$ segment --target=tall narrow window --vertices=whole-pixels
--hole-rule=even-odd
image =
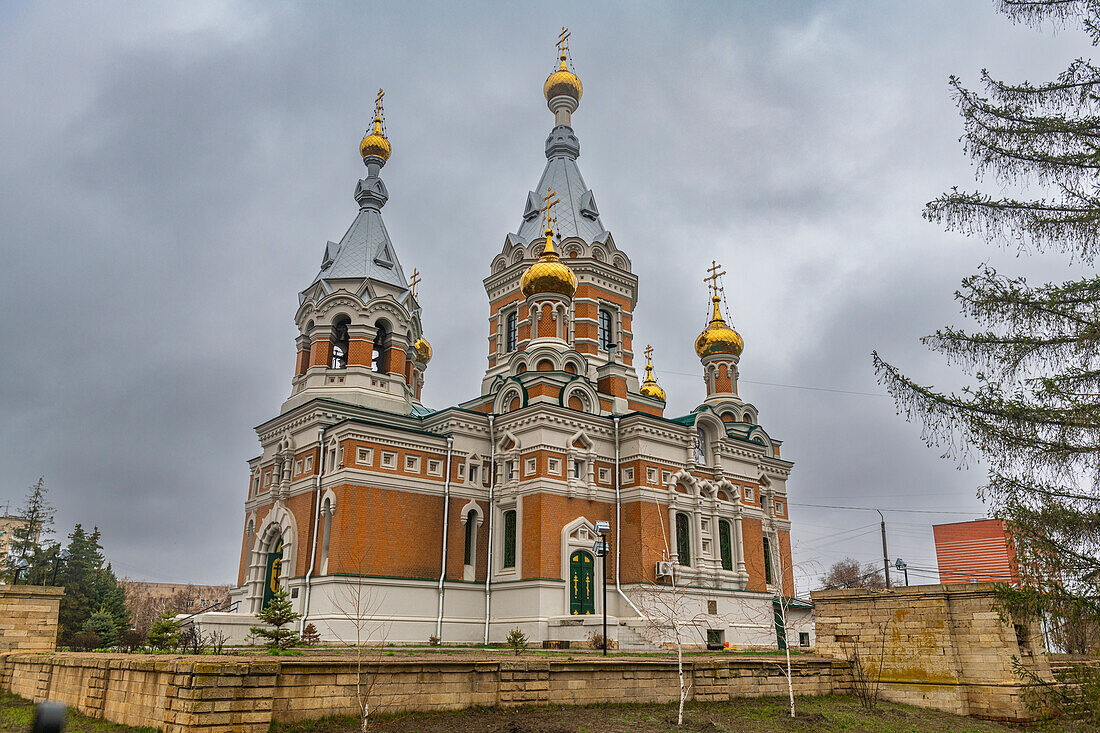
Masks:
[[[598,336],[600,349],[607,350],[614,344],[614,338],[612,326],[612,319],[610,311],[604,309],[600,309],[598,315]]]
[[[253,520],[249,520],[246,531],[245,546],[246,557],[250,557],[250,555],[254,541],[255,533],[255,524]]]
[[[517,311],[513,310],[507,314],[506,318],[505,337],[505,351],[510,353],[517,349],[518,341],[518,316]]]
[[[770,543],[768,538],[764,536],[763,541],[764,567],[765,577],[765,582],[769,585],[773,584],[773,580],[772,557]]]
[[[472,508],[466,515],[465,530],[464,564],[471,567],[474,563],[474,558],[476,534],[477,514]]]
[[[516,560],[516,510],[505,511],[503,516],[504,522],[503,557],[502,567],[506,568],[514,568]]]
[[[723,570],[729,571],[733,571],[732,532],[730,522],[726,520],[719,520],[719,533],[721,560]]]
[[[322,508],[323,520],[322,548],[320,565],[322,574],[326,573],[326,569],[329,553],[333,510],[330,499],[326,499]]]
[[[383,373],[388,371],[388,331],[384,323],[378,322],[376,325],[376,334],[373,342],[372,351],[372,367],[373,371]]]
[[[333,336],[330,367],[336,369],[344,369],[347,365],[347,360],[349,345],[349,339],[348,328],[351,320],[346,317],[340,317],[335,322],[333,328]]]
[[[690,520],[686,513],[676,513],[676,537],[678,560],[679,564],[683,566],[691,566],[691,555]]]

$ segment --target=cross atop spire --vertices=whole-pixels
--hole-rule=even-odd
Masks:
[[[719,286],[719,279],[727,273],[712,259],[712,266],[706,270],[710,273],[703,281],[707,283],[712,292],[712,297],[718,298],[720,292],[724,292],[724,288]]]
[[[647,362],[647,368],[651,366],[653,349],[652,350],[652,346],[647,344],[645,351],[644,349],[644,354],[646,358]]]
[[[552,208],[560,202],[557,192],[553,191],[548,185],[546,196],[542,197],[543,204],[539,209],[539,213],[543,215],[543,220],[547,226],[543,227],[547,229],[551,227],[552,222],[556,222],[556,218],[552,218]]]
[[[422,277],[418,270],[415,267],[412,276],[410,280],[410,285],[413,297],[416,298],[417,296],[417,288],[418,284],[422,281]]]
[[[561,60],[565,60],[568,55],[569,48],[568,47],[568,39],[570,35],[570,31],[565,27],[563,25],[556,45],[557,47],[559,56]]]
[[[376,96],[374,118],[382,127],[382,134],[385,135],[385,120],[383,104],[383,100],[385,92],[382,88],[379,88]]]

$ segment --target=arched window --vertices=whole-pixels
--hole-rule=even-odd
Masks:
[[[510,353],[516,350],[518,343],[518,313],[514,310],[507,314],[506,318],[505,335],[505,351]]]
[[[729,520],[719,520],[719,540],[722,569],[728,571],[733,571],[732,529]]]
[[[683,566],[691,566],[691,555],[690,520],[687,514],[681,512],[676,514],[676,539],[678,559],[679,564]]]
[[[338,369],[344,369],[347,365],[347,361],[349,345],[349,339],[348,328],[350,324],[350,319],[345,316],[341,316],[334,322],[333,329],[331,360],[330,364],[331,368]]]
[[[376,333],[372,347],[372,367],[373,371],[383,373],[388,372],[388,361],[389,333],[385,323],[380,321],[376,323]]]
[[[766,584],[769,585],[773,584],[773,575],[771,549],[769,539],[765,536],[763,540],[764,570]]]
[[[697,432],[695,446],[695,462],[704,465],[707,463],[707,438],[705,430],[702,426],[697,426]]]
[[[474,566],[477,519],[476,510],[470,509],[466,515],[465,530],[464,564],[468,566]]]
[[[255,524],[254,520],[249,520],[246,530],[245,547],[246,556],[250,555],[253,546],[255,535]]]
[[[611,312],[605,309],[601,308],[598,314],[598,336],[600,349],[609,350],[615,342],[613,333]]]
[[[326,574],[326,568],[329,555],[329,551],[331,532],[333,508],[330,500],[326,499],[322,507],[323,523],[321,562],[321,572]]]
[[[516,522],[517,518],[515,510],[509,510],[504,512],[503,518],[504,522],[503,555],[502,567],[506,568],[514,568],[516,563]]]

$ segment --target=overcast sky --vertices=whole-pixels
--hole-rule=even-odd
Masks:
[[[951,513],[887,512],[891,556],[934,569],[931,524],[982,516],[980,466],[961,471],[920,441],[920,428],[898,417],[870,368],[872,348],[923,382],[951,386],[960,379],[917,339],[959,318],[951,294],[982,261],[1041,278],[1061,278],[1065,268],[1058,258],[1020,258],[922,221],[922,204],[950,186],[974,187],[947,81],[952,72],[973,83],[984,66],[1005,79],[1047,80],[1090,48],[1082,34],[1014,27],[986,0],[907,3],[857,2],[300,4],[192,2],[178,4],[0,4],[0,493],[15,509],[36,477],[44,474],[62,536],[77,522],[100,526],[107,552],[121,576],[173,581],[235,582],[250,458],[260,452],[253,427],[274,416],[290,390],[298,292],[314,279],[326,240],[338,240],[355,216],[354,187],[364,172],[357,148],[381,85],[394,153],[383,173],[391,198],[383,213],[403,267],[423,272],[423,324],[435,351],[423,398],[436,409],[476,396],[485,367],[487,299],[481,284],[544,166],[543,141],[553,122],[542,95],[560,25],[571,27],[574,64],[585,92],[572,124],[582,144],[580,166],[618,246],[629,254],[640,283],[634,326],[636,350],[651,342],[671,416],[689,412],[705,395],[693,341],[707,318],[706,266],[715,258],[727,268],[726,297],[745,344],[740,391],[795,465],[788,486],[803,593],[830,563],[848,554],[866,562],[881,558],[876,512],[820,509],[806,503]]]

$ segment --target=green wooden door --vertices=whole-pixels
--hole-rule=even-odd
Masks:
[[[779,601],[777,600],[773,602],[773,611],[777,642],[778,649],[782,651],[787,649],[787,632],[783,609]]]
[[[595,613],[594,563],[593,556],[587,552],[579,550],[572,553],[570,557],[570,615],[583,615]]]
[[[283,545],[281,539],[272,551],[268,553],[267,559],[262,608],[266,608],[271,600],[280,588],[280,584],[279,577],[281,572]]]
[[[733,571],[733,566],[732,533],[730,523],[725,520],[719,520],[720,551],[722,568],[727,571]]]

